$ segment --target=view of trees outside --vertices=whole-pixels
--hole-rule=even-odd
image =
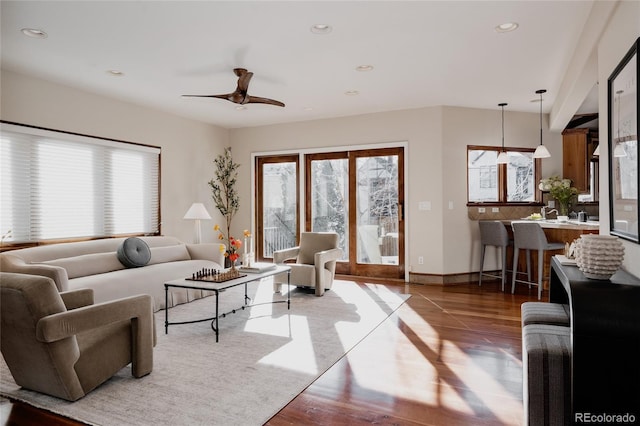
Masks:
[[[507,166],[507,202],[526,202],[535,201],[535,193],[537,185],[534,181],[535,178],[533,153],[523,152],[508,152],[509,162]]]
[[[468,202],[490,202],[499,200],[498,188],[497,161],[498,151],[490,150],[468,150]]]
[[[348,165],[348,159],[336,159],[314,160],[311,163],[311,196],[312,204],[311,231],[316,232],[336,232],[339,236],[339,246],[343,252],[342,260],[347,260],[349,251],[348,236],[348,204],[349,200],[348,191],[349,184]]]
[[[297,206],[297,189],[296,162],[287,163],[268,163],[263,165],[263,203],[264,257],[272,257],[274,251],[296,246]]]
[[[379,264],[383,263],[398,264],[398,155],[362,157],[356,160],[357,173],[356,222],[358,229],[358,239],[357,262],[362,263]]]
[[[497,162],[498,150],[468,150],[468,202],[501,202],[498,190],[499,171]],[[524,202],[535,201],[536,188],[533,152],[507,151],[509,162],[506,169],[507,177],[507,202]]]

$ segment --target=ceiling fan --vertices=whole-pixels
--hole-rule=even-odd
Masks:
[[[236,68],[232,71],[238,76],[238,81],[236,90],[232,93],[215,95],[181,95],[185,97],[209,97],[223,99],[242,105],[252,103],[258,103],[274,105],[282,107],[286,105],[279,101],[267,98],[252,96],[247,93],[250,81],[254,74],[243,68]]]

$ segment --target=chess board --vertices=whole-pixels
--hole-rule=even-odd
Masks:
[[[248,276],[247,274],[239,273],[238,271],[222,270],[221,271],[215,270],[202,270],[194,273],[191,277],[187,277],[186,280],[191,281],[205,282],[220,283]]]

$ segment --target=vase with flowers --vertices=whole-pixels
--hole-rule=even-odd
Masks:
[[[229,244],[228,248],[225,244],[220,244],[219,251],[224,254],[225,258],[229,259],[230,265],[232,270],[236,270],[236,262],[240,255],[239,251],[243,244],[242,241],[231,236],[228,237]],[[213,229],[218,232],[218,239],[222,241],[226,239],[224,234],[220,228],[220,226],[216,224]]]
[[[578,193],[577,188],[571,186],[571,179],[564,179],[557,176],[554,176],[540,180],[539,189],[546,192],[549,192],[552,197],[558,202],[558,221],[566,221],[568,217],[569,209],[571,206]]]

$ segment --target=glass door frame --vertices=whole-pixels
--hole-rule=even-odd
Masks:
[[[296,167],[296,243],[300,241],[300,225],[301,221],[300,214],[300,182],[301,178],[300,171],[300,158],[299,154],[284,154],[280,155],[255,156],[255,201],[256,205],[255,212],[255,248],[254,248],[256,260],[270,262],[273,258],[264,258],[264,229],[262,219],[263,219],[264,195],[262,173],[263,165],[268,164],[294,162]]]
[[[405,158],[405,146],[398,147],[377,148],[319,153],[310,153],[305,155],[305,230],[310,232],[312,225],[312,201],[310,195],[312,191],[311,164],[312,160],[331,159],[349,159],[349,218],[348,230],[349,248],[348,261],[338,261],[336,267],[336,273],[340,274],[384,278],[405,279],[405,224],[404,205],[405,189],[404,185],[405,175],[404,162]],[[356,169],[357,159],[371,157],[387,156],[396,155],[398,159],[398,265],[357,263],[357,257],[358,244],[356,199],[357,195],[357,176]]]

